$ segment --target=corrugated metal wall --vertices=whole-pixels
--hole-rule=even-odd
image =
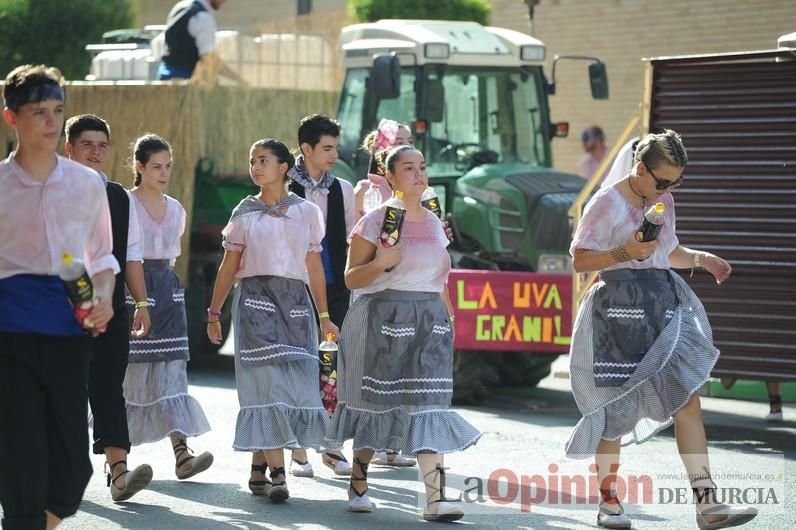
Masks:
[[[718,287],[707,272],[699,272],[690,282],[708,310],[717,346],[723,351],[713,375],[733,375],[763,379],[796,380],[796,54],[783,51],[710,58],[678,58],[653,60],[653,86],[651,104],[651,131],[669,127],[682,133],[689,155],[685,184],[676,191],[678,234],[682,244],[716,253],[731,262],[735,273],[726,284]]]

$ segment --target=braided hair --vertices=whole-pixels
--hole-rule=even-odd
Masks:
[[[644,137],[638,144],[635,150],[634,159],[634,163],[643,162],[647,167],[654,168],[663,163],[678,167],[682,167],[686,166],[688,159],[687,153],[679,134],[672,130],[667,129],[662,133],[655,134],[651,133]]]

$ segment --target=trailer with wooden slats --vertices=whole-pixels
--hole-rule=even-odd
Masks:
[[[727,283],[718,287],[709,274],[701,271],[688,280],[706,307],[721,356],[712,375],[771,380],[796,380],[796,49],[705,56],[655,58],[647,61],[646,97],[642,109],[642,129],[655,132],[669,127],[682,134],[689,156],[684,185],[674,192],[677,210],[677,233],[683,245],[719,254],[733,265],[733,275]]]

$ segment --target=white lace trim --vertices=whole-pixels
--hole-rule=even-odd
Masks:
[[[396,338],[411,336],[415,335],[415,327],[391,327],[386,325],[382,325],[381,330],[382,334]]]
[[[645,313],[644,309],[640,309],[618,308],[611,307],[607,309],[607,318],[621,318],[642,319],[645,317]]]
[[[274,353],[269,355],[253,357],[247,357],[241,356],[241,361],[245,361],[252,362],[262,361],[274,358],[282,357],[290,355],[295,355],[306,356],[310,357],[317,358],[316,356],[309,354],[304,351],[299,351],[286,351]]]
[[[132,402],[126,399],[126,404],[131,406],[142,407],[146,407],[154,405],[163,401],[170,400],[182,397],[192,397],[187,393],[182,392],[172,395],[164,396],[152,402],[146,403],[140,403]]]
[[[640,364],[638,363],[627,363],[605,362],[594,362],[595,367],[599,366],[616,367],[630,367],[637,366]]]
[[[168,348],[149,348],[130,350],[130,355],[140,355],[150,353],[164,353],[180,351],[188,351],[188,345],[184,345],[180,346]]]
[[[244,301],[244,306],[259,310],[262,310],[270,312],[276,312],[276,308],[275,304],[269,301],[264,301],[246,298]]]
[[[363,385],[361,390],[367,390],[374,393],[381,394],[409,394],[432,393],[452,393],[452,389],[417,389],[395,390],[379,390],[369,386]]]
[[[299,350],[306,353],[306,349],[301,347],[284,344],[274,344],[270,345],[254,348],[240,350],[240,354],[247,354],[271,350],[278,348],[286,348],[295,350]]]
[[[130,340],[130,345],[137,344],[151,344],[171,342],[188,341],[188,337],[186,336],[184,337],[178,337],[155,339],[140,339]]]
[[[368,376],[363,376],[363,380],[368,380],[377,383],[377,384],[388,385],[403,383],[407,382],[428,383],[438,383],[453,382],[453,378],[404,378],[393,380],[381,380]]]

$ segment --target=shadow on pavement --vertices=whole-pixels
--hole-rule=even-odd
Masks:
[[[164,506],[128,502],[117,504],[112,508],[84,500],[81,504],[80,510],[117,524],[122,528],[129,529],[147,529],[156,528],[173,530],[192,529],[239,529],[239,527],[220,521],[209,521],[203,516],[195,516],[179,514]]]

